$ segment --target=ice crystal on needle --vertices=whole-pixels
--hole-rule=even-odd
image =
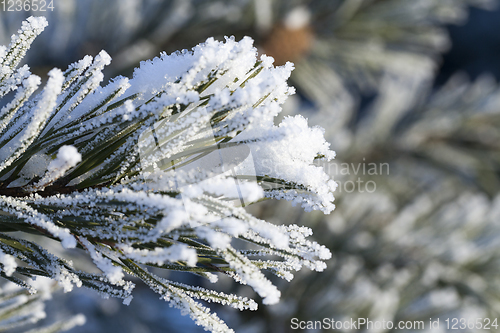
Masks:
[[[229,327],[194,299],[225,304],[241,309],[257,309],[255,301],[170,281],[149,272],[147,266],[197,274],[215,283],[217,274],[226,274],[238,282],[251,286],[267,305],[279,302],[280,292],[264,274],[264,269],[290,281],[291,271],[305,266],[321,272],[331,255],[326,248],[308,239],[310,229],[293,226],[277,226],[251,216],[241,207],[265,198],[283,198],[302,205],[306,210],[318,209],[328,213],[334,208],[332,192],[336,185],[313,161],[334,158],[320,128],[309,128],[303,117],[286,118],[278,127],[273,124],[281,104],[294,91],[286,82],[294,65],[274,67],[270,57],[258,57],[251,39],[217,41],[211,38],[189,51],[178,52],[141,63],[131,80],[120,76],[101,88],[102,70],[112,60],[103,50],[93,59],[89,55],[63,72],[53,69],[43,90],[31,99],[41,81],[25,67],[15,69],[30,43],[46,24],[44,18],[29,18],[3,55],[0,85],[3,92],[18,90],[0,112],[0,261],[3,277],[20,283],[18,276],[30,277],[42,275],[55,279],[67,290],[82,286],[94,289],[103,295],[118,297],[130,303],[133,284],[125,279],[128,274],[137,277],[208,330],[229,331]],[[58,239],[64,247],[78,247],[86,252],[103,274],[92,274],[76,270],[70,262],[54,256],[32,241],[7,235],[12,230]],[[261,260],[271,255],[274,260]],[[18,266],[14,259],[25,263]]]

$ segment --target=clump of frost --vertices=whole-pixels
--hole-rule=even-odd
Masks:
[[[0,250],[0,264],[2,265],[1,269],[4,274],[9,277],[16,271],[17,265],[17,264],[14,257],[8,254],[7,254]]]
[[[82,159],[81,155],[75,147],[67,145],[62,145],[59,149],[56,159],[50,162],[47,168],[47,172],[43,177],[34,187],[37,189],[42,189],[49,184],[53,182],[62,176],[71,168],[77,165]]]
[[[121,268],[117,266],[114,266],[111,260],[105,257],[104,257],[102,253],[97,251],[95,246],[91,243],[84,237],[80,237],[79,240],[83,246],[84,246],[94,262],[99,269],[101,269],[112,284],[120,284],[123,280],[124,274]]]
[[[334,197],[332,192],[336,189],[337,185],[324,171],[322,167],[312,165],[315,159],[319,158],[329,161],[335,157],[335,153],[329,149],[329,145],[324,138],[324,130],[319,127],[310,128],[307,124],[307,119],[299,115],[294,117],[285,117],[282,123],[277,126],[272,125],[267,128],[253,128],[246,133],[246,137],[266,137],[267,140],[247,144],[251,147],[255,163],[255,170],[258,175],[282,179],[295,183],[311,190],[315,195],[310,194],[302,195],[295,191],[288,191],[276,190],[266,193],[267,196],[276,198],[290,200],[294,203],[301,203],[306,210],[319,209],[329,214],[335,207],[333,203]]]

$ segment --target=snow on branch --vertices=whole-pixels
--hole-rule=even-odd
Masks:
[[[221,273],[252,287],[267,305],[279,302],[280,292],[267,276],[266,270],[288,280],[293,278],[291,271],[306,267],[320,272],[331,255],[327,248],[307,239],[312,230],[295,226],[278,226],[251,216],[241,207],[266,198],[286,199],[309,210],[316,209],[328,213],[333,210],[335,184],[322,169],[314,165],[315,160],[335,158],[320,128],[309,128],[303,117],[287,118],[276,127],[273,120],[281,110],[281,105],[295,90],[286,83],[294,65],[274,67],[271,58],[258,55],[251,39],[247,37],[239,41],[229,38],[222,42],[210,38],[190,51],[185,50],[143,62],[131,78],[117,77],[102,88],[103,69],[112,60],[105,51],[72,64],[64,72],[53,68],[42,92],[31,98],[41,80],[25,71],[4,70],[1,81],[4,91],[18,90],[0,111],[0,227],[0,261],[6,276],[14,280],[16,274],[43,275],[56,280],[69,292],[74,286],[91,288],[103,295],[122,298],[128,305],[134,285],[125,279],[127,275],[137,276],[166,300],[190,314],[197,323],[212,331],[230,331],[226,325],[198,301],[218,302],[242,309],[256,310],[256,301],[167,280],[148,272],[147,266],[196,274],[215,282]],[[75,270],[69,262],[50,254],[34,242],[8,236],[8,231],[19,231],[59,240],[64,247],[77,247],[86,252],[102,274],[92,274]],[[46,23],[43,19],[29,18],[4,55],[2,66],[13,67]],[[16,267],[14,259],[25,263]]]

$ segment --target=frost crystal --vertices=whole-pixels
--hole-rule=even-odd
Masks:
[[[65,174],[70,168],[74,167],[77,163],[81,162],[81,154],[79,154],[76,148],[72,146],[60,146],[56,159],[51,162],[50,163],[47,168],[47,172],[44,176],[35,186],[36,189],[42,189],[51,183]]]
[[[196,274],[214,282],[223,274],[252,287],[267,305],[279,302],[280,292],[262,270],[268,271],[289,281],[302,266],[321,272],[331,253],[324,247],[306,238],[312,234],[310,229],[297,226],[277,226],[251,216],[241,207],[266,198],[284,199],[301,204],[306,210],[317,209],[329,214],[333,207],[335,183],[313,162],[335,158],[320,128],[309,128],[303,117],[286,118],[276,127],[274,120],[287,96],[295,92],[286,82],[293,68],[291,63],[275,68],[270,57],[258,56],[251,39],[217,41],[211,38],[196,47],[141,63],[131,79],[117,77],[102,88],[103,69],[112,60],[103,50],[94,58],[87,56],[64,71],[53,69],[42,92],[32,98],[41,80],[30,74],[27,67],[15,69],[30,42],[46,24],[45,20],[30,18],[4,54],[1,82],[2,92],[18,90],[0,111],[0,202],[2,231],[0,235],[0,261],[5,277],[24,286],[15,276],[19,273],[29,277],[43,275],[58,281],[66,291],[82,286],[96,290],[105,297],[117,297],[129,304],[134,284],[125,279],[131,275],[140,279],[173,305],[192,317],[199,324],[212,331],[230,331],[229,327],[196,300],[226,304],[241,310],[258,308],[256,301],[167,280],[148,271],[145,266]],[[64,248],[77,247],[84,249],[102,274],[93,274],[75,270],[70,262],[50,254],[35,242],[7,235],[7,231],[22,231],[59,240]],[[24,264],[18,267],[14,258]]]
[[[17,264],[14,257],[8,254],[6,254],[0,250],[0,263],[2,266],[2,270],[6,276],[10,277],[15,271],[17,267]]]

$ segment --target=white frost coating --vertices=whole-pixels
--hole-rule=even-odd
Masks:
[[[175,244],[167,248],[156,248],[152,251],[142,249],[134,249],[133,247],[125,245],[121,245],[118,247],[122,250],[126,257],[141,263],[154,263],[160,265],[164,264],[167,261],[173,262],[178,261],[185,261],[190,266],[195,266],[197,262],[197,255],[195,249],[191,249],[185,244]]]
[[[57,226],[46,216],[33,209],[24,202],[11,197],[0,196],[0,206],[3,211],[13,214],[31,224],[42,228],[54,236],[60,239],[63,247],[68,248],[74,248],[76,245],[76,240],[67,228],[61,228]]]
[[[36,17],[31,16],[26,19],[26,21],[23,21],[21,29],[17,32],[20,34],[26,31],[32,32],[32,33],[36,34],[40,34],[48,24],[47,20],[44,16]]]
[[[194,298],[198,299],[202,299],[209,302],[218,302],[223,304],[227,304],[241,310],[246,309],[256,310],[257,304],[252,300],[248,299],[216,292],[199,287],[191,286],[166,280],[153,274],[149,273],[150,278],[145,281],[151,288],[161,295],[162,299],[169,301],[171,306],[175,307],[181,310],[181,314],[185,315],[189,314],[192,319],[199,325],[203,326],[207,330],[213,332],[234,332],[221,320],[215,314],[210,312],[210,310],[194,300]]]
[[[208,302],[213,302],[220,303],[224,305],[228,305],[234,308],[241,310],[249,309],[254,311],[257,310],[258,304],[254,300],[243,297],[239,297],[234,295],[230,295],[196,286],[191,286],[181,283],[168,281],[163,279],[161,281],[167,283],[170,287],[174,288],[178,287],[182,288],[185,293],[189,296],[195,299],[200,299],[204,300]]]
[[[74,146],[65,145],[60,148],[57,155],[56,159],[49,164],[48,169],[49,172],[53,172],[57,170],[66,170],[74,166],[82,160],[81,155]]]
[[[95,62],[96,66],[100,67],[105,65],[109,65],[111,62],[111,57],[106,51],[102,50],[101,50],[97,56],[96,55]]]
[[[236,113],[233,117],[222,122],[223,126],[213,129],[219,134],[243,129],[246,124],[246,130],[238,136],[239,140],[260,139],[248,145],[255,147],[252,152],[260,151],[254,158],[259,164],[258,174],[264,176],[269,168],[268,176],[284,179],[302,186],[310,192],[305,194],[294,191],[268,191],[267,196],[302,204],[306,210],[321,209],[327,214],[334,209],[332,192],[336,187],[336,183],[327,176],[322,169],[312,164],[315,158],[321,155],[328,160],[334,157],[323,137],[323,132],[318,128],[308,128],[306,120],[299,117],[287,119],[278,127],[273,125],[273,118],[281,111],[279,106],[293,90],[285,82],[294,66],[289,63],[283,67],[273,68],[270,57],[262,56],[261,72],[247,81],[244,86],[234,90],[223,86],[222,82],[231,85],[227,78],[242,77],[231,67],[201,95],[213,93],[206,108],[208,112],[226,108],[242,108],[242,114]],[[248,38],[236,44],[232,39],[228,39],[224,45],[209,38],[206,43],[200,45],[191,53],[186,52],[162,57],[141,64],[141,68],[136,70],[131,85],[147,91],[148,85],[163,86],[168,96],[183,95],[186,87],[197,86],[201,79],[206,79],[213,73],[207,70],[216,66],[227,69],[229,65],[238,66],[256,60],[256,54]],[[173,140],[161,150],[161,154],[140,157],[144,168],[154,164],[156,160],[184,149],[183,144],[189,137],[185,131],[186,137]],[[158,137],[167,136],[180,128],[169,124],[168,128],[157,130]],[[154,145],[151,134],[148,142],[141,142],[144,151]],[[187,196],[196,195],[194,188],[184,190]],[[188,125],[191,118],[185,117],[181,121]],[[178,103],[189,102],[182,97],[177,99]],[[140,91],[132,89],[126,94]],[[183,70],[188,71],[187,75],[182,74]],[[172,83],[176,78],[180,83]],[[263,95],[268,97],[262,102]],[[197,133],[193,128],[190,133]],[[216,47],[224,49],[215,51]],[[246,71],[251,67],[245,65]],[[228,56],[231,52],[236,55]]]
[[[63,126],[72,121],[76,120],[82,116],[82,113],[75,114],[74,110],[86,96],[100,86],[100,84],[104,77],[102,71],[105,66],[110,64],[112,58],[103,49],[95,58],[93,63],[88,68],[83,75],[80,76],[77,80],[77,84],[80,85],[77,92],[73,94],[72,90],[68,89],[66,93],[63,93],[58,100],[65,100],[64,105],[60,106],[58,111],[49,124],[46,130],[41,134],[45,134],[50,127],[57,126]],[[85,61],[80,65],[85,66]],[[66,101],[67,97],[71,98]]]
[[[182,84],[188,89],[196,85],[204,79],[206,79],[213,69],[218,68],[221,70],[231,70],[231,75],[226,75],[220,82],[215,82],[214,86],[205,92],[205,95],[217,88],[232,81],[237,77],[243,77],[251,69],[254,64],[257,53],[250,38],[246,37],[241,41],[237,42],[231,38],[226,39],[225,43],[216,41],[211,37],[204,43],[194,47],[192,54],[185,51],[169,55],[163,54],[158,58],[142,62],[140,68],[135,70],[133,78],[131,81],[132,86],[126,95],[141,92],[146,94],[145,99],[164,89],[177,79],[182,77]]]
[[[182,188],[183,195],[190,197],[196,197],[200,196],[204,193],[210,193],[216,196],[224,196],[228,198],[234,198],[239,199],[240,195],[242,200],[243,199],[248,202],[254,202],[264,197],[264,192],[260,186],[255,182],[237,182],[237,179],[231,178],[231,173],[228,172],[220,177],[210,178],[196,183],[195,185]],[[224,177],[230,177],[228,178],[222,178]]]
[[[177,209],[172,211],[159,222],[159,230],[162,232],[169,232],[179,227],[185,223],[189,221],[189,214],[183,210],[184,209],[178,210]]]
[[[37,89],[40,84],[41,78],[35,75],[31,75],[22,82],[23,86],[18,90],[14,98],[6,105],[1,109],[0,114],[0,131],[3,131],[7,126],[13,117],[14,117],[15,113],[33,93]]]
[[[47,20],[43,16],[39,17],[30,17],[23,21],[21,27],[18,31],[18,35],[13,35],[9,46],[9,50],[14,52],[7,52],[7,56],[2,59],[2,66],[7,66],[12,69],[19,63],[24,56],[26,52],[35,38],[37,36],[41,33],[48,24]]]
[[[110,259],[104,257],[101,253],[96,250],[95,246],[91,243],[84,237],[79,237],[79,240],[82,244],[87,250],[87,251],[98,268],[101,269],[112,284],[118,284],[123,282],[124,273],[120,267],[114,265]]]
[[[83,101],[76,106],[71,115],[73,121],[78,120],[79,118],[95,108],[97,108],[94,112],[98,114],[103,113],[103,106],[99,107],[97,106],[104,104],[105,99],[112,95],[113,97],[111,101],[122,95],[130,86],[128,78],[119,76],[113,79],[107,86],[103,87],[98,87],[93,93],[88,95]]]
[[[197,235],[201,238],[206,240],[211,247],[215,249],[225,249],[229,246],[232,239],[229,235],[216,231],[211,228],[207,227],[198,227],[196,230]]]
[[[68,83],[72,82],[91,65],[93,59],[91,55],[86,55],[85,57],[80,60],[69,65],[67,71],[65,72],[69,75],[68,76],[65,81],[65,85],[70,84]]]
[[[241,284],[247,284],[253,288],[263,299],[263,303],[269,305],[278,303],[281,295],[281,293],[263,274],[254,264],[252,264],[248,258],[240,254],[234,249],[229,246],[222,252],[225,260],[229,263],[230,267],[234,269],[241,279]]]
[[[20,68],[13,70],[7,67],[0,67],[0,75],[4,72],[5,76],[3,83],[0,86],[0,97],[5,96],[8,92],[12,91],[17,90],[19,85],[26,79],[31,75],[28,65],[25,65]]]
[[[11,276],[15,271],[17,267],[17,264],[14,257],[8,254],[7,254],[0,250],[0,263],[3,265],[2,270],[5,274],[7,276]]]
[[[20,156],[33,141],[40,132],[56,105],[56,101],[57,97],[60,92],[64,77],[62,73],[59,69],[53,69],[48,73],[49,79],[40,98],[30,112],[31,119],[27,126],[18,134],[18,140],[11,140],[8,145],[0,150],[0,154],[3,153],[0,158],[5,158],[0,165],[0,170],[2,170],[10,165],[16,158]],[[8,154],[6,159],[4,156]]]
[[[247,144],[251,147],[255,162],[255,169],[258,175],[288,180],[303,186],[318,196],[300,197],[297,193],[287,196],[285,191],[275,191],[267,194],[278,199],[283,198],[297,202],[301,202],[305,210],[320,209],[326,213],[331,212],[334,208],[334,197],[332,193],[337,186],[335,182],[329,178],[322,168],[313,165],[315,157],[319,155],[328,160],[335,158],[335,153],[329,150],[329,145],[323,137],[323,129],[317,127],[309,128],[306,119],[301,116],[286,117],[279,126],[272,125],[267,128],[255,128],[248,131],[246,135],[258,137],[267,136],[270,140]]]
[[[0,45],[0,62],[6,54],[7,52],[7,47],[4,45]]]
[[[47,169],[47,172],[44,176],[34,187],[37,189],[43,188],[64,175],[66,171],[77,165],[82,159],[81,155],[74,146],[63,145],[65,146],[60,147],[57,155],[56,159],[50,162]]]

